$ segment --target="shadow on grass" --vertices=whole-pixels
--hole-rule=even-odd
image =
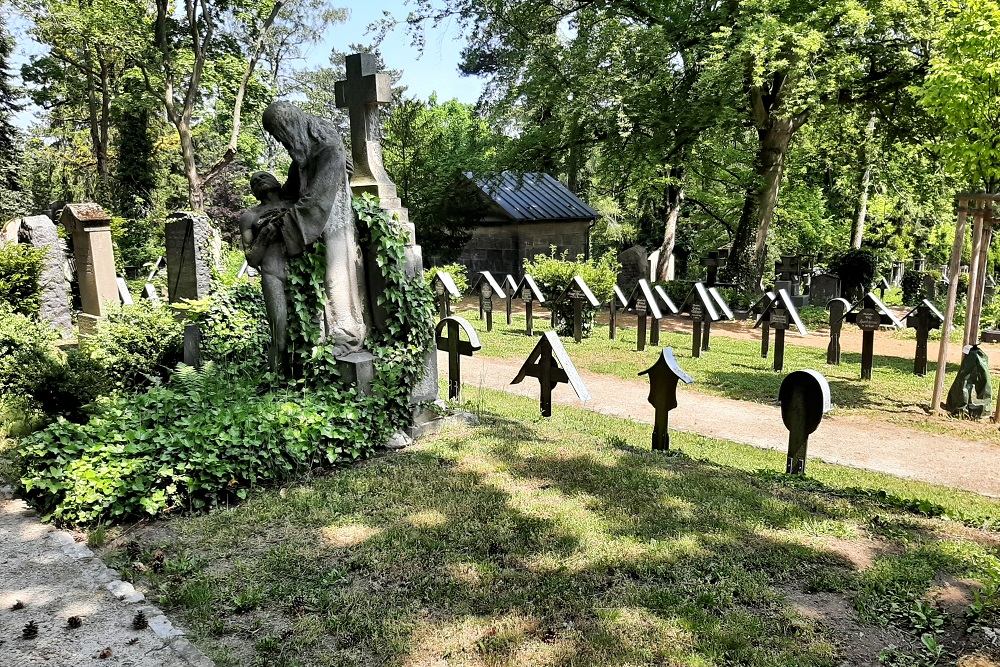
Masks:
[[[779,588],[827,568],[848,569],[851,563],[833,552],[807,547],[788,534],[804,525],[855,518],[859,509],[817,489],[782,488],[779,479],[680,456],[667,457],[635,447],[623,452],[623,434],[601,434],[598,429],[561,430],[558,420],[543,422],[487,414],[475,430],[440,436],[431,446],[334,473],[281,495],[267,491],[234,510],[173,522],[163,544],[171,562],[198,563],[178,574],[150,575],[166,601],[183,610],[191,628],[216,654],[218,665],[428,664],[443,661],[482,664],[715,664],[815,666],[832,664],[833,650],[824,635],[786,607]]]

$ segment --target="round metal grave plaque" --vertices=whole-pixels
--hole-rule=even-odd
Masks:
[[[875,331],[879,329],[882,323],[880,314],[876,310],[869,308],[865,308],[858,312],[856,319],[857,326],[863,331]]]
[[[490,299],[493,295],[493,289],[487,282],[482,285],[481,292],[483,299]]]

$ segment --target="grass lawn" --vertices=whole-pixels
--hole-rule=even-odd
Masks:
[[[960,655],[987,654],[988,634],[1000,624],[998,503],[980,496],[812,461],[809,479],[787,479],[782,454],[678,433],[672,439],[683,455],[649,453],[647,426],[559,405],[552,420],[538,419],[536,403],[504,394],[472,390],[467,394],[482,418],[479,427],[456,426],[405,451],[277,490],[261,491],[237,508],[130,528],[105,547],[105,558],[172,612],[220,667],[259,665],[725,665],[797,667],[876,664],[881,654],[890,666],[954,664]]]
[[[774,403],[781,383],[787,373],[801,369],[813,369],[822,373],[830,383],[833,402],[837,409],[846,413],[865,414],[918,429],[973,439],[1000,443],[1000,430],[988,423],[946,418],[930,418],[927,413],[932,392],[936,362],[930,362],[927,377],[912,374],[913,360],[875,354],[872,381],[860,380],[860,353],[843,352],[841,366],[827,366],[825,349],[796,345],[796,335],[786,335],[784,372],[773,372],[773,336],[770,358],[760,357],[760,341],[747,341],[721,335],[712,335],[711,350],[698,358],[691,357],[691,333],[660,333],[660,347],[672,347],[681,365],[696,381],[684,390],[755,402]],[[577,344],[570,337],[562,339],[577,369],[638,381],[638,373],[653,364],[661,348],[647,345],[645,352],[636,351],[636,331],[632,314],[621,317],[617,340],[609,340],[606,326],[599,327],[592,336]],[[524,314],[515,312],[511,327],[507,326],[502,312],[495,313],[493,332],[485,332],[485,322],[478,320],[478,310],[459,312],[478,330],[483,347],[479,355],[523,361],[537,342],[538,333],[548,329],[548,318],[536,318],[533,337],[524,336]],[[957,365],[949,363],[949,374],[957,372]],[[890,332],[880,332],[876,336],[891,336]]]

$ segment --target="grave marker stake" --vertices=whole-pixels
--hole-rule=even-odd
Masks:
[[[703,349],[702,342],[703,327],[702,326],[703,312],[701,304],[693,304],[691,308],[692,330],[692,357],[699,358]]]
[[[837,298],[830,301],[828,305],[829,315],[830,340],[827,351],[827,365],[841,365],[841,346],[840,339],[842,327],[846,316],[851,308],[851,304],[843,298]]]
[[[528,376],[538,378],[540,385],[540,412],[543,417],[550,417],[552,412],[551,393],[556,384],[567,383],[572,387],[580,400],[585,402],[590,400],[590,395],[555,331],[548,331],[543,334],[538,343],[529,355],[511,384],[519,384]]]
[[[635,289],[629,300],[628,308],[637,314],[637,351],[643,351],[646,345],[647,327],[647,318],[652,317],[655,322],[663,317],[656,295],[646,279],[641,279],[637,284]]]
[[[775,330],[775,338],[773,370],[779,372],[783,370],[783,362],[785,346],[785,334],[788,327],[788,312],[781,308],[775,307],[771,314],[770,326]]]
[[[438,322],[435,332],[436,345],[437,349],[448,353],[449,375],[449,400],[461,401],[461,375],[460,362],[461,356],[473,357],[474,352],[481,350],[481,344],[474,328],[464,319],[460,317],[450,316]],[[463,331],[469,340],[465,341],[460,338]],[[442,335],[445,328],[447,328],[447,336]]]
[[[671,348],[664,348],[653,366],[638,375],[649,375],[650,387],[648,402],[655,407],[654,429],[652,436],[652,450],[657,451],[669,451],[669,440],[668,421],[669,411],[677,407],[676,392],[678,381],[689,384],[693,382],[692,378],[681,369],[678,364]]]
[[[779,392],[779,401],[781,405],[782,420],[789,433],[786,469],[787,474],[803,475],[805,471],[809,436],[817,429],[823,417],[831,408],[829,385],[824,377],[816,371],[804,370],[791,373],[783,380]]]

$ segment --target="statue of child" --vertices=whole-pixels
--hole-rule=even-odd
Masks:
[[[272,370],[286,375],[290,372],[288,356],[287,323],[288,319],[286,290],[287,274],[287,258],[281,231],[283,215],[293,204],[282,199],[282,184],[269,172],[256,172],[250,179],[251,191],[261,204],[242,212],[239,219],[241,235],[248,264],[258,270],[261,276],[261,285],[271,331],[272,342],[269,356]]]

